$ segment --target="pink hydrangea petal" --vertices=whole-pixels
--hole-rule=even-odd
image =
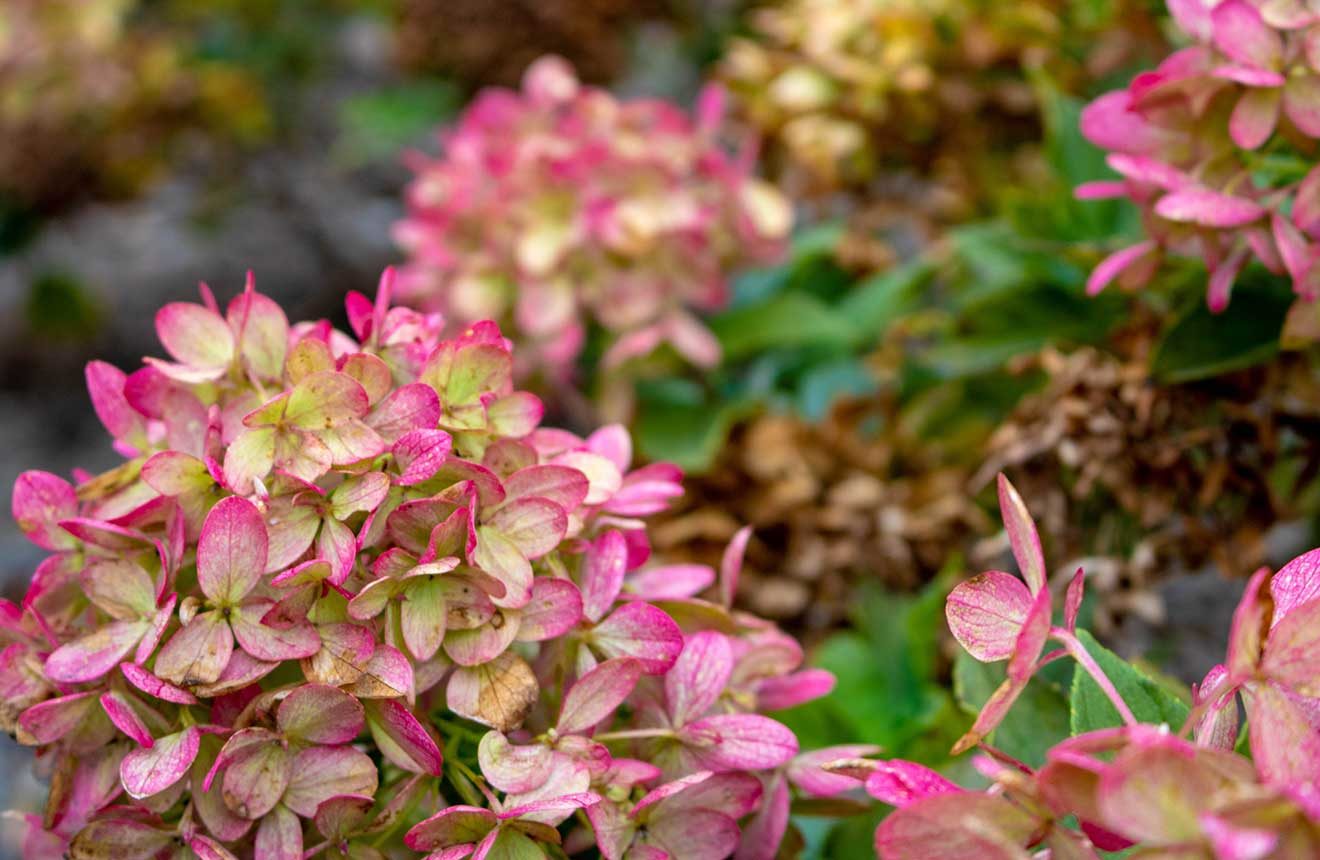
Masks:
[[[550,577],[537,577],[533,583],[531,600],[522,610],[517,637],[519,641],[546,641],[563,635],[573,628],[583,617],[581,593],[570,580]]]
[[[638,601],[623,605],[594,628],[592,642],[607,657],[632,657],[639,660],[648,674],[663,674],[672,666],[683,648],[683,635],[677,624],[663,611],[646,603]]]
[[[478,758],[482,773],[493,786],[504,792],[526,792],[537,788],[545,782],[550,774],[554,752],[547,746],[541,743],[518,745],[511,744],[505,735],[497,731],[490,731],[483,736],[478,748]]]
[[[110,720],[117,728],[140,746],[149,748],[154,745],[153,737],[142,719],[133,709],[131,705],[121,694],[110,692],[101,695],[100,702]]]
[[[48,657],[45,666],[47,677],[63,683],[83,683],[96,680],[108,673],[132,652],[137,643],[150,629],[150,621],[115,621],[100,627],[87,635],[61,646]]]
[[[1203,226],[1217,228],[1230,228],[1246,226],[1268,213],[1263,207],[1251,200],[1222,193],[1206,188],[1186,188],[1167,193],[1157,201],[1154,208],[1155,214],[1172,221],[1197,224]]]
[[[969,793],[960,793],[932,797],[895,812],[886,818],[875,832],[875,848],[880,860],[939,860],[946,857],[975,857],[979,860],[1027,860],[1030,856],[1023,846],[1036,827],[1035,819],[1002,797]]]
[[[1264,642],[1267,607],[1262,601],[1260,592],[1269,578],[1269,570],[1263,568],[1255,573],[1249,581],[1235,610],[1229,634],[1228,653],[1226,663],[1229,675],[1235,683],[1253,675],[1260,660]]]
[[[1033,601],[1032,595],[1020,579],[999,571],[989,571],[959,584],[950,594],[946,602],[946,616],[950,630],[963,648],[981,662],[993,662],[1006,659],[1012,655]]]
[[[1283,89],[1282,108],[1284,113],[1297,128],[1310,137],[1320,136],[1320,75],[1313,73],[1289,77]]]
[[[416,825],[407,832],[404,840],[407,846],[416,851],[432,851],[480,841],[498,825],[499,820],[494,812],[479,807],[455,805],[443,810]]]
[[[351,795],[374,796],[378,785],[377,767],[366,754],[350,746],[314,746],[299,752],[293,759],[290,779],[282,800],[283,804],[304,818],[312,818],[324,802],[337,795]]]
[[[400,387],[389,394],[377,405],[365,420],[386,443],[394,444],[412,431],[430,431],[435,429],[441,413],[440,401],[433,388],[423,383],[410,383]]]
[[[52,551],[70,549],[76,546],[75,538],[59,526],[60,522],[75,517],[78,511],[77,497],[73,487],[66,481],[53,474],[34,470],[22,473],[15,482],[12,497],[12,514],[20,530],[37,546]]]
[[[335,687],[325,685],[313,684],[295,688],[280,703],[277,709],[277,724],[285,735],[315,744],[335,745],[348,743],[355,739],[365,725],[363,708],[353,696]]]
[[[683,725],[705,714],[714,704],[728,684],[733,671],[733,651],[728,638],[719,632],[702,631],[688,638],[679,657],[664,678],[665,698],[670,719],[674,725]]]
[[[157,739],[152,747],[139,749],[128,754],[121,763],[120,774],[125,791],[132,797],[138,799],[148,797],[166,789],[186,775],[198,753],[201,735],[197,727],[188,727],[182,731]]]
[[[220,371],[228,365],[234,354],[234,338],[228,324],[216,312],[199,305],[178,302],[165,305],[156,315],[156,328],[163,346],[175,360],[188,367],[204,371]]]
[[[245,603],[230,614],[230,622],[236,642],[247,654],[261,661],[278,662],[314,656],[320,649],[320,640],[315,627],[305,620],[300,621],[286,627],[276,627],[262,622],[263,617],[273,605],[272,601],[262,600]]]
[[[599,621],[614,603],[621,589],[627,565],[627,547],[623,535],[615,530],[608,530],[594,540],[582,558],[580,578],[584,616],[593,621]]]
[[[1274,88],[1248,89],[1240,98],[1235,106],[1230,119],[1229,127],[1230,135],[1236,144],[1243,149],[1254,150],[1263,145],[1273,133],[1279,117],[1281,99],[1279,90]]]
[[[757,684],[756,693],[758,708],[767,711],[773,711],[791,708],[829,695],[836,687],[836,678],[831,672],[821,669],[806,669],[783,676],[764,679]]]
[[[1001,514],[1020,572],[1033,596],[1046,585],[1047,571],[1039,537],[1029,511],[1013,485],[1001,474],[998,479],[998,497]]]
[[[624,658],[605,661],[579,678],[568,690],[564,697],[557,724],[558,732],[565,734],[574,734],[586,732],[612,714],[631,694],[642,674],[642,665],[636,660]]]
[[[1213,35],[1214,26],[1210,6],[1201,0],[1167,0],[1167,8],[1181,30],[1194,39],[1201,42],[1209,41]]]
[[[479,526],[477,547],[470,557],[471,562],[484,572],[502,583],[507,590],[505,595],[496,600],[497,605],[512,608],[522,608],[530,600],[533,575],[530,563],[517,544],[491,526]]]
[[[963,792],[962,788],[936,772],[917,763],[895,759],[877,763],[876,769],[867,777],[865,784],[867,793],[878,800],[899,808],[903,808],[930,797]]]
[[[632,574],[627,581],[628,590],[644,600],[653,601],[683,599],[695,596],[710,587],[716,580],[715,570],[707,565],[695,564],[674,564],[649,568]]]
[[[1279,34],[1267,25],[1254,5],[1248,0],[1226,0],[1213,9],[1211,16],[1215,44],[1232,59],[1247,66],[1261,68],[1275,68],[1282,58],[1283,46]]]
[[[277,806],[271,813],[263,817],[258,828],[254,847],[257,855],[267,860],[301,860],[303,853],[302,826],[297,816],[285,806]]]
[[[745,526],[737,531],[722,555],[720,568],[719,583],[721,602],[726,608],[732,606],[737,589],[738,580],[743,564],[746,549],[752,533],[751,526]]]
[[[1301,555],[1284,565],[1269,581],[1269,589],[1274,606],[1272,626],[1276,625],[1295,609],[1320,598],[1320,549],[1315,549]]]
[[[829,797],[858,787],[861,781],[852,776],[833,772],[825,769],[827,765],[837,761],[875,755],[881,751],[878,746],[867,744],[845,744],[808,751],[797,756],[787,767],[789,781],[808,796],[817,797]]]
[[[219,501],[206,517],[198,544],[198,583],[205,595],[220,604],[235,605],[259,582],[266,567],[268,540],[265,524],[258,509],[244,498],[233,496]]]
[[[717,714],[688,724],[679,730],[679,737],[687,744],[701,766],[716,771],[769,769],[783,764],[798,753],[798,743],[792,732],[777,721],[755,714]]]
[[[539,558],[557,547],[564,537],[567,529],[567,515],[562,507],[549,499],[537,498],[522,498],[508,501],[489,518],[489,526],[496,529],[516,546],[527,559]]]
[[[126,679],[137,689],[163,701],[187,705],[194,704],[198,701],[193,695],[182,689],[164,681],[141,666],[133,663],[121,663],[120,668]]]
[[[682,815],[663,816],[648,823],[645,835],[640,837],[641,846],[657,848],[665,853],[661,856],[694,860],[721,860],[731,855],[739,844],[740,832],[736,822],[727,816],[716,812],[697,809],[685,811]],[[635,847],[626,855],[630,858],[638,852]]]
[[[439,747],[414,714],[401,704],[393,700],[383,699],[364,703],[368,726],[377,745],[388,760],[397,766],[411,772],[440,776],[443,758]]]
[[[173,684],[184,687],[209,684],[216,681],[229,664],[234,644],[230,627],[218,611],[200,613],[169,639],[157,655],[154,670],[155,674]]]

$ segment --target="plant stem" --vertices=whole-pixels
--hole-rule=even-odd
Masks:
[[[610,732],[594,736],[593,740],[600,742],[619,740],[667,737],[674,735],[672,729],[657,728],[655,729],[639,729]]]
[[[1062,642],[1079,665],[1090,675],[1113,705],[1127,726],[1137,725],[1139,722],[1113,684],[1079,639],[1069,632],[1060,628],[1056,628],[1051,632],[1055,638]]]

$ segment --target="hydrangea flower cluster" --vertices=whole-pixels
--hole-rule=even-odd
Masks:
[[[407,193],[408,215],[396,228],[396,238],[411,257],[399,277],[400,297],[415,306],[442,310],[457,322],[494,318],[509,327],[529,353],[521,369],[568,376],[593,321],[612,335],[602,366],[609,369],[667,343],[692,362],[705,367],[719,362],[719,345],[691,311],[721,309],[728,301],[726,275],[736,265],[771,262],[781,251],[793,220],[789,204],[773,187],[751,175],[751,150],[732,158],[719,143],[722,94],[712,87],[703,92],[694,118],[663,100],[620,101],[602,89],[581,86],[567,62],[552,56],[536,61],[526,72],[521,92],[492,88],[481,93],[456,124],[442,135],[444,151],[440,159],[415,158],[416,177]]]
[[[0,191],[23,205],[50,208],[90,192],[117,194],[135,191],[164,167],[163,150],[186,127],[203,127],[216,138],[235,142],[262,134],[266,120],[265,107],[251,82],[235,68],[221,63],[197,63],[189,57],[184,34],[153,20],[152,26],[137,26],[144,4],[134,0],[10,0],[0,7],[0,140]]]
[[[1320,134],[1320,8],[1301,0],[1167,0],[1172,17],[1193,44],[1170,55],[1156,69],[1135,76],[1128,88],[1101,96],[1084,111],[1081,128],[1090,141],[1110,152],[1108,163],[1122,178],[1085,184],[1077,189],[1079,198],[1129,198],[1141,207],[1147,239],[1111,254],[1094,269],[1087,288],[1094,294],[1113,282],[1132,289],[1150,282],[1167,253],[1202,258],[1209,271],[1207,303],[1215,312],[1226,308],[1237,273],[1252,259],[1289,278],[1298,296],[1311,302],[1320,294],[1320,168],[1312,168],[1310,155]]]
[[[1299,557],[1273,575],[1265,568],[1252,577],[1234,616],[1227,656],[1193,691],[1193,704],[1183,726],[1143,723],[1075,631],[1083,590],[1083,571],[1079,569],[1067,589],[1059,625],[1053,621],[1054,602],[1036,529],[1017,491],[1000,476],[1000,505],[1022,579],[1001,571],[986,572],[955,587],[946,605],[950,629],[970,655],[981,662],[1007,661],[1007,676],[953,752],[981,748],[973,764],[991,785],[980,791],[965,789],[920,764],[903,760],[835,762],[825,768],[863,779],[870,795],[897,808],[876,830],[876,849],[882,860],[977,857],[1022,860],[1045,848],[1053,858],[1098,858],[1099,852],[1137,849],[1133,856],[1230,860],[1320,857],[1320,647],[1320,549]],[[1043,767],[1033,768],[994,748],[987,740],[1041,667],[1061,657],[1072,657],[1110,702],[1122,725],[1078,733],[1048,750]],[[1237,751],[1240,729],[1239,696],[1245,708],[1250,759]]]
[[[1003,141],[1005,129],[1028,127],[1036,102],[1025,71],[1046,66],[1052,78],[1067,86],[1113,67],[1146,41],[1149,22],[1140,2],[1097,4],[1064,0],[1025,0],[1011,4],[974,0],[787,0],[764,5],[753,13],[751,34],[731,40],[720,69],[743,115],[783,149],[790,163],[827,188],[865,184],[874,177],[882,154],[905,167],[928,164],[946,154],[965,163],[972,152],[984,152],[990,139]]]
[[[52,785],[46,813],[30,817],[27,858],[302,857],[558,857],[597,845],[605,858],[771,858],[788,825],[789,794],[829,779],[784,725],[762,714],[823,695],[834,683],[829,673],[801,668],[802,648],[770,624],[729,608],[748,532],[733,543],[720,572],[698,565],[650,566],[645,519],[681,493],[679,470],[662,462],[633,469],[627,431],[608,425],[586,438],[540,426],[541,403],[513,386],[511,348],[493,323],[480,323],[444,340],[441,317],[389,306],[393,275],[387,273],[374,303],[356,292],[346,300],[352,336],[323,321],[290,325],[280,308],[251,285],[222,310],[204,286],[202,304],[167,304],[155,322],[169,360],[152,358],[131,374],[97,361],[86,368],[93,406],[127,461],[105,475],[79,475],[76,485],[43,471],[22,474],[12,497],[15,517],[30,540],[49,552],[21,604],[0,603],[0,720],[22,743],[34,746]]]

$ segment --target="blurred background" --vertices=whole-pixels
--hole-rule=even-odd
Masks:
[[[782,262],[734,274],[732,305],[709,320],[726,359],[717,371],[700,375],[659,354],[636,377],[628,414],[643,458],[677,460],[691,474],[688,498],[653,531],[662,555],[710,562],[742,521],[757,527],[739,600],[815,645],[816,661],[840,673],[840,693],[792,720],[805,746],[863,740],[915,757],[947,744],[994,682],[949,659],[939,618],[943,591],[967,572],[1001,561],[1006,546],[994,526],[992,476],[1007,470],[1038,517],[1051,560],[1087,564],[1094,596],[1086,611],[1102,639],[1172,677],[1196,681],[1217,658],[1243,575],[1313,544],[1320,399],[1312,352],[1278,349],[1288,288],[1249,270],[1237,288],[1235,320],[1204,312],[1204,270],[1176,267],[1153,294],[1083,296],[1088,269],[1139,228],[1135,209],[1073,200],[1072,186],[1105,175],[1103,157],[1076,130],[1082,105],[1168,53],[1170,28],[1158,0],[503,0],[4,0],[0,17],[0,476],[7,487],[23,469],[98,471],[119,462],[86,399],[82,365],[94,356],[126,368],[159,351],[151,318],[163,302],[193,299],[202,280],[224,300],[241,289],[245,271],[295,319],[339,316],[348,289],[370,291],[382,268],[401,259],[390,229],[404,215],[405,149],[439,152],[436,132],[486,86],[517,86],[527,64],[549,52],[568,58],[582,79],[625,97],[665,98],[689,108],[704,81],[725,86],[731,135],[756,141],[760,173],[790,199],[798,225]],[[42,555],[6,518],[0,526],[0,585],[15,599]],[[0,807],[32,807],[41,793],[7,740]],[[570,425],[588,423],[570,391],[545,391],[553,412]],[[817,834],[823,856],[849,856],[847,835]]]

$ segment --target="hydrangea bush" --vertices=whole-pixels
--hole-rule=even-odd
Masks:
[[[356,292],[346,300],[351,336],[322,321],[290,325],[280,308],[251,285],[223,310],[204,286],[202,304],[170,303],[155,320],[168,359],[149,358],[131,374],[99,361],[86,367],[93,405],[126,462],[103,475],[79,474],[74,485],[45,471],[22,474],[13,493],[14,515],[29,539],[48,552],[21,604],[0,603],[0,720],[23,743],[34,747],[52,787],[44,814],[29,816],[27,858],[205,858],[560,857],[596,846],[604,858],[772,858],[787,827],[792,793],[822,793],[822,761],[858,750],[800,757],[793,732],[762,713],[816,698],[833,686],[829,673],[801,668],[802,648],[770,624],[729,608],[748,532],[734,540],[720,568],[648,565],[646,518],[681,493],[678,470],[662,463],[633,468],[627,431],[609,425],[584,438],[540,425],[541,403],[513,386],[511,348],[494,324],[482,321],[445,340],[440,316],[390,306],[393,275],[387,273],[374,303]]]
[[[1244,266],[1253,260],[1290,279],[1297,296],[1311,302],[1319,295],[1320,169],[1312,166],[1320,122],[1320,13],[1312,3],[1265,0],[1166,0],[1173,19],[1192,44],[1168,56],[1157,68],[1137,75],[1126,89],[1102,95],[1083,113],[1082,130],[1093,143],[1110,152],[1108,163],[1122,178],[1085,184],[1077,190],[1082,198],[1128,197],[1141,208],[1147,239],[1111,254],[1094,270],[1087,288],[1096,293],[1113,281],[1132,289],[1150,282],[1168,253],[1202,259],[1209,271],[1206,302],[1216,312],[1228,306],[1233,283]]]
[[[779,254],[791,226],[790,205],[775,189],[751,175],[752,149],[730,156],[719,140],[722,95],[712,87],[702,93],[694,117],[660,100],[620,101],[604,90],[580,85],[568,63],[548,56],[528,67],[521,91],[486,89],[442,137],[444,153],[438,159],[414,158],[416,176],[407,193],[408,216],[396,226],[397,239],[411,257],[399,276],[400,298],[424,309],[441,309],[456,322],[494,318],[514,333],[526,358],[519,369],[567,377],[593,324],[607,330],[611,340],[601,363],[607,371],[666,342],[691,362],[707,367],[719,361],[719,345],[692,313],[722,308],[728,301],[726,274],[737,265],[770,261]]]
[[[953,752],[980,750],[972,763],[990,787],[967,790],[921,764],[902,760],[833,762],[825,769],[863,779],[868,793],[895,808],[874,835],[881,860],[978,857],[988,860],[1024,860],[1043,850],[1052,858],[1097,858],[1110,851],[1133,852],[1122,856],[1227,860],[1320,857],[1320,664],[1320,549],[1299,557],[1273,575],[1266,568],[1252,576],[1233,618],[1227,656],[1194,690],[1190,709],[1105,651],[1103,662],[1094,641],[1076,627],[1083,594],[1083,570],[1071,579],[1058,615],[1035,525],[1015,488],[1000,476],[1000,506],[1021,577],[989,570],[955,587],[946,604],[948,623],[959,644],[978,662],[1007,661],[1006,676]],[[996,748],[990,738],[1043,667],[1064,657],[1077,662],[1071,702],[1073,735],[1047,750],[1043,766],[1033,767]],[[1239,699],[1245,709],[1246,727],[1240,723]]]

